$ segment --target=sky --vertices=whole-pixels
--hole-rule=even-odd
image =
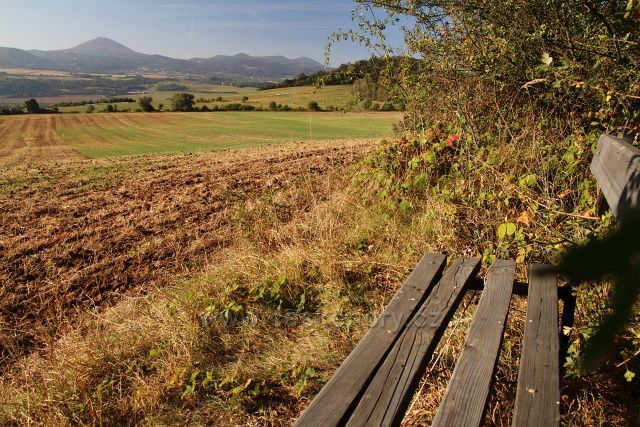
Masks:
[[[335,31],[355,27],[350,17],[354,2],[350,0],[102,0],[21,0],[2,5],[0,17],[0,46],[27,49],[53,50],[69,48],[97,37],[110,38],[142,53],[159,54],[177,58],[210,57],[218,54],[283,55],[291,58],[305,55],[324,63],[324,47],[330,34]],[[336,65],[371,56],[365,49],[350,43],[341,43],[331,56],[331,64]],[[389,39],[399,47],[402,43],[402,35],[398,28],[389,31]]]

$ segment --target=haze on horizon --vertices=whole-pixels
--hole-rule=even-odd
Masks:
[[[134,2],[123,0],[113,0],[106,2],[32,0],[3,5],[3,12],[0,16],[0,46],[24,49],[54,50],[70,48],[96,37],[108,37],[136,51],[184,59],[243,53],[256,56],[283,55],[292,58],[306,56],[323,63],[326,40],[332,32],[353,27],[350,13],[354,5],[353,0],[236,0],[232,2],[224,0],[139,0]],[[341,43],[332,53],[331,64],[335,65],[369,57],[369,53],[361,47],[350,43]],[[390,40],[399,45],[402,39],[399,29],[390,31]]]

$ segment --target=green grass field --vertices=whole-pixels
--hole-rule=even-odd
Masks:
[[[217,112],[213,113],[124,113],[69,115],[60,116],[57,132],[64,142],[87,157],[96,158],[160,153],[208,151],[243,148],[277,143],[314,140],[364,139],[389,137],[392,133],[392,126],[401,116],[396,113],[295,113],[247,112]]]

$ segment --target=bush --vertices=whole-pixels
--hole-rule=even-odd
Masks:
[[[0,115],[17,115],[24,114],[24,110],[16,107],[8,107],[0,106]]]
[[[41,111],[40,105],[38,103],[35,99],[31,99],[25,102],[25,109],[27,113],[32,114],[40,113]]]
[[[395,108],[393,104],[389,102],[384,102],[380,108],[383,111],[387,111],[387,112],[391,111],[395,111]]]
[[[90,105],[87,105],[86,109],[86,113],[93,113],[95,110],[95,106],[92,104],[88,104]]]
[[[418,0],[414,1],[358,0],[358,12],[369,6],[386,8],[388,15],[381,22],[367,13],[354,13],[361,29],[372,29],[371,33],[342,33],[333,39],[361,40],[366,45],[384,46],[375,31],[403,14],[410,15],[413,24],[404,32],[408,57],[394,59],[394,66],[386,67],[379,77],[390,89],[387,99],[405,107],[409,111],[400,128],[406,138],[372,160],[377,169],[373,178],[385,187],[377,189],[390,207],[417,206],[429,197],[439,197],[456,207],[451,223],[457,235],[446,249],[481,254],[486,265],[499,258],[515,258],[519,264],[557,261],[565,250],[610,232],[610,219],[599,217],[593,209],[597,189],[588,167],[599,133],[639,130],[638,97],[640,90],[640,5],[635,1],[599,2],[566,2],[558,0],[508,1]],[[609,340],[618,346],[617,360],[609,364],[614,370],[626,365],[630,355],[640,354],[640,341],[634,331],[640,330],[638,316],[624,332]],[[598,329],[598,322],[579,322],[570,333],[578,337],[577,328]],[[593,298],[578,291],[579,303]],[[570,369],[575,350],[567,362]],[[606,297],[598,302],[607,307]],[[381,109],[391,109],[389,101]],[[473,247],[462,247],[473,240]]]
[[[237,103],[230,103],[232,104],[228,104],[223,108],[227,111],[238,111],[242,110],[242,105]]]
[[[138,105],[140,109],[144,112],[151,112],[155,111],[154,107],[153,106],[153,98],[148,96],[143,96],[138,99]]]
[[[276,111],[278,110],[278,106],[276,102],[272,101],[268,104],[268,107],[267,107],[269,111]]]
[[[310,101],[307,106],[307,108],[309,111],[318,112],[322,111],[322,109],[316,101]]]
[[[193,94],[185,93],[177,93],[172,96],[171,101],[171,107],[172,111],[188,112],[194,110],[195,98]]]

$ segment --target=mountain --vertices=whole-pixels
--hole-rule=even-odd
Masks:
[[[4,48],[0,47],[0,67],[13,68],[31,68],[38,69],[45,68],[49,65],[49,61],[23,50],[11,48]]]
[[[301,73],[310,74],[322,69],[323,65],[307,57],[291,59],[281,56],[265,56],[255,57],[244,54],[230,56],[220,55],[209,58],[196,58],[189,60],[176,59],[164,56],[139,53],[115,41],[101,37],[69,49],[49,51],[33,50],[28,51],[10,48],[0,48],[0,66],[8,68],[25,68],[42,69],[84,73],[110,74],[156,72],[176,72],[194,74],[207,74],[237,78],[267,80],[276,80],[294,76]]]
[[[68,52],[80,55],[107,56],[130,56],[141,55],[131,49],[119,43],[104,37],[100,37],[79,45],[74,48],[65,51]]]
[[[251,56],[241,53],[233,56],[219,55],[205,59],[199,58],[195,58],[190,61],[223,74],[231,74],[251,76],[257,78],[270,78],[275,76],[282,79],[285,75],[294,76],[301,73],[310,74],[314,73],[324,68],[321,64],[311,58],[303,57],[294,59],[290,59],[283,56]]]

